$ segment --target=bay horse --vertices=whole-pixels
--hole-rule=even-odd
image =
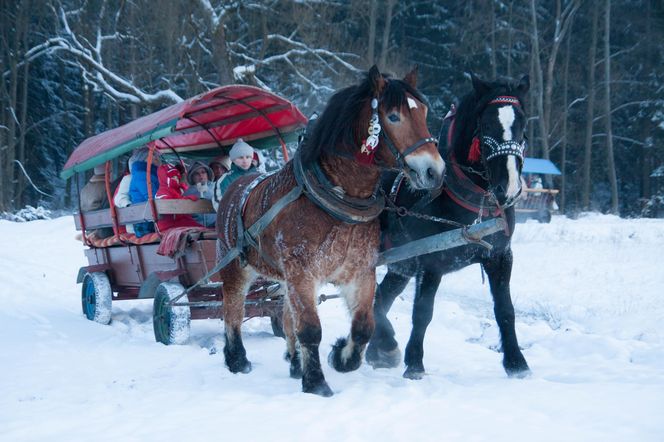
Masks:
[[[257,178],[245,176],[232,183],[220,202],[217,218],[218,252],[221,257],[244,241],[251,247],[242,247],[242,254],[219,272],[223,283],[223,311],[225,326],[225,360],[230,372],[248,372],[252,369],[241,338],[241,325],[244,318],[244,298],[248,288],[257,275],[280,282],[285,289],[283,322],[291,378],[302,378],[302,391],[325,396],[333,394],[324,377],[319,358],[319,346],[322,334],[317,308],[317,290],[323,283],[332,283],[338,286],[351,314],[351,328],[348,337],[338,339],[327,359],[336,371],[345,372],[357,369],[361,364],[364,350],[374,330],[373,299],[376,285],[375,270],[380,234],[378,215],[383,210],[384,199],[378,192],[381,169],[394,167],[405,172],[413,187],[423,189],[439,187],[442,183],[445,164],[426,125],[427,105],[416,87],[417,72],[415,68],[401,80],[387,78],[374,65],[361,83],[341,90],[335,93],[292,160],[274,174]],[[249,238],[242,234],[243,226],[251,226],[275,206],[282,206],[260,234]],[[280,203],[282,197],[295,191],[295,199],[285,204]]]
[[[479,221],[502,216],[507,224],[506,232],[497,232],[483,239],[493,247],[491,251],[481,245],[471,244],[414,258],[389,265],[387,273],[377,289],[374,310],[376,329],[366,352],[366,359],[374,367],[396,367],[400,361],[400,353],[393,328],[387,316],[395,297],[403,291],[411,277],[416,276],[416,288],[412,314],[412,329],[405,351],[405,378],[420,379],[425,374],[423,341],[427,327],[432,319],[434,299],[443,275],[479,262],[488,277],[504,354],[503,366],[509,376],[523,377],[529,373],[529,367],[518,345],[515,329],[515,316],[510,294],[510,281],[513,259],[510,243],[515,224],[514,204],[521,191],[520,177],[525,146],[524,132],[526,123],[524,99],[529,87],[529,79],[526,75],[516,84],[507,81],[485,82],[471,74],[473,91],[461,99],[455,115],[447,114],[450,121],[446,157],[447,171],[443,188],[434,194],[409,189],[393,179],[385,179],[384,188],[390,189],[396,204],[427,215],[446,219],[459,224],[436,222],[389,212],[381,215],[381,227],[384,244],[398,246],[410,241]]]

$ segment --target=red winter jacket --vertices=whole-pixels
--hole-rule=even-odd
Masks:
[[[194,195],[183,197],[183,193],[188,187],[186,183],[182,181],[182,174],[178,168],[169,164],[163,164],[158,169],[159,189],[156,194],[155,199],[186,199],[197,200],[198,198]],[[175,227],[204,227],[196,221],[191,215],[183,214],[172,215],[161,215],[157,223],[159,230],[162,232]]]

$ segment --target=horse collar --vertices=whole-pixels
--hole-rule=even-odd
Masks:
[[[490,216],[497,216],[501,213],[501,209],[495,202],[488,191],[474,183],[463,171],[461,167],[457,162],[453,151],[450,151],[448,164],[449,162],[452,172],[447,174],[445,179],[444,190],[452,200],[461,206],[477,214],[481,217]]]
[[[332,184],[325,175],[317,161],[304,165],[298,153],[293,159],[295,177],[298,184],[309,199],[320,208],[339,221],[351,224],[365,223],[376,219],[384,209],[385,203],[384,197],[374,192],[372,196],[365,199],[348,196],[340,189]]]

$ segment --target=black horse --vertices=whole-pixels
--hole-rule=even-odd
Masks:
[[[455,114],[445,118],[451,121],[447,137],[446,160],[448,168],[444,186],[437,192],[414,191],[403,184],[401,176],[383,179],[383,189],[389,189],[395,204],[423,214],[467,225],[477,221],[502,216],[507,224],[507,229],[484,238],[492,247],[491,251],[481,245],[474,244],[434,253],[389,265],[387,274],[376,291],[374,310],[376,328],[366,353],[366,359],[374,368],[398,366],[400,354],[393,327],[386,316],[396,296],[402,292],[411,277],[415,276],[417,281],[412,317],[413,328],[405,352],[405,378],[420,379],[424,375],[423,342],[426,329],[432,318],[434,298],[443,275],[479,262],[487,274],[494,303],[494,312],[499,328],[504,356],[503,365],[508,375],[522,377],[529,373],[529,367],[519,348],[515,331],[515,316],[510,294],[510,281],[512,266],[511,236],[515,225],[514,203],[521,191],[521,172],[525,144],[524,131],[526,122],[524,99],[529,87],[529,78],[525,75],[516,85],[507,81],[485,82],[472,75],[473,91],[462,99]],[[459,226],[409,216],[391,210],[382,215],[381,224],[384,247],[398,246],[413,240],[452,229]]]

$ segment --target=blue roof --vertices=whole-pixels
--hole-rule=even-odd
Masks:
[[[532,158],[526,157],[523,166],[522,173],[533,173],[542,174],[561,175],[560,171],[551,161],[544,159],[536,158]]]

